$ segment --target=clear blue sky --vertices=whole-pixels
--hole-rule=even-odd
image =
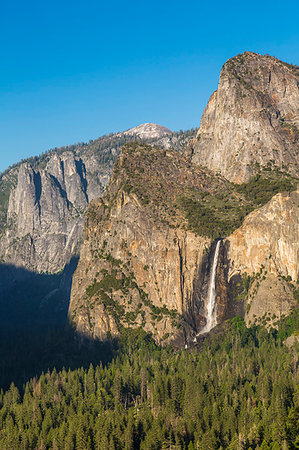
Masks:
[[[38,154],[50,148],[96,138],[106,133],[124,130],[144,122],[155,122],[175,130],[191,128],[199,125],[201,115],[209,96],[216,88],[221,67],[228,58],[246,50],[270,54],[292,63],[299,64],[299,0],[277,1],[177,1],[70,1],[66,0],[36,1],[16,1],[0,0],[0,120],[1,146],[0,171],[22,158]]]

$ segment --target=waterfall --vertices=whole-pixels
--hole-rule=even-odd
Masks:
[[[216,275],[218,259],[220,246],[221,241],[219,240],[216,245],[213,261],[208,294],[207,313],[206,320],[207,320],[206,324],[202,330],[198,334],[206,333],[216,326],[217,322],[216,309]]]

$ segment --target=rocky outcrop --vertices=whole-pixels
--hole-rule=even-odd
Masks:
[[[81,159],[75,157],[73,153],[67,152],[60,156],[54,154],[44,169],[35,171],[29,164],[23,164],[19,169],[17,185],[10,195],[7,217],[8,225],[4,235],[0,241],[0,252],[5,263],[12,263],[18,266],[23,266],[36,272],[56,272],[63,269],[65,265],[75,253],[79,251],[78,246],[82,232],[83,222],[83,215],[88,203],[85,168]]]
[[[87,219],[85,238],[81,251],[80,260],[73,281],[69,315],[77,326],[77,330],[86,335],[102,338],[109,332],[113,335],[117,335],[121,326],[143,327],[146,331],[152,332],[159,342],[173,340],[182,334],[178,328],[182,323],[180,318],[192,314],[193,294],[193,282],[196,271],[209,240],[197,236],[193,233],[171,229],[158,223],[149,215],[136,196],[119,191],[115,204],[112,208],[105,224],[101,224],[106,205],[101,203],[91,205],[88,212],[88,217],[94,214],[93,220]],[[109,281],[113,282],[105,291],[105,284]]]
[[[174,149],[181,152],[184,152],[186,146],[192,138],[196,135],[196,129],[186,130],[188,131],[173,132],[167,128],[160,125],[149,123],[145,123],[121,133],[118,134],[118,136],[123,136],[130,139],[134,140],[138,140],[149,144],[165,148],[166,149]]]
[[[75,323],[80,333],[103,338],[108,332],[115,336],[122,326],[142,326],[146,331],[151,331],[159,342],[170,341],[184,343],[188,335],[196,333],[198,324],[196,311],[203,310],[203,300],[198,291],[203,283],[199,279],[199,272],[205,272],[201,263],[204,255],[209,250],[211,239],[199,236],[183,227],[185,221],[179,210],[173,209],[173,202],[183,189],[193,187],[210,190],[214,185],[202,170],[191,167],[178,153],[154,149],[148,146],[135,145],[124,149],[117,162],[111,182],[102,200],[96,200],[88,207],[84,238],[79,263],[73,279],[69,316]]]
[[[246,271],[250,275],[258,272],[263,264],[268,273],[289,277],[294,281],[298,279],[299,259],[299,213],[298,209],[299,199],[299,191],[298,188],[295,192],[278,194],[271,199],[266,205],[252,212],[244,221],[243,225],[227,238],[228,250],[228,258],[230,261],[229,277],[233,276],[236,270]]]
[[[211,194],[219,189],[224,193],[228,186],[222,178],[214,177],[208,172],[192,165],[178,153],[136,144],[124,148],[116,164],[111,182],[102,200],[96,200],[88,207],[83,244],[79,263],[73,279],[69,316],[82,334],[102,338],[110,333],[115,336],[123,326],[141,326],[152,333],[159,342],[171,342],[175,345],[181,345],[193,338],[206,322],[206,300],[215,245],[209,237],[202,236],[188,228],[186,219],[177,201],[189,192]],[[217,317],[220,322],[229,316],[227,304],[227,289],[223,283],[218,291]],[[226,277],[223,271],[225,253],[222,245],[218,273],[219,282]]]
[[[251,288],[249,291],[246,306],[245,320],[248,326],[254,323],[265,325],[267,327],[274,327],[278,324],[280,319],[288,315],[297,304],[293,297],[293,285],[280,277],[278,277],[271,273],[265,274],[258,278],[254,278]]]
[[[85,154],[82,158],[73,151],[65,151],[60,154],[54,152],[51,157],[40,163],[22,163],[17,171],[17,179],[10,191],[6,217],[6,221],[0,241],[0,255],[3,262],[28,269],[35,272],[54,273],[62,270],[74,255],[78,254],[82,235],[85,211],[90,200],[101,195],[108,182],[112,168],[102,166],[101,162],[97,162],[90,156]]]
[[[289,313],[292,308],[297,305],[293,297],[293,292],[298,278],[299,260],[299,189],[290,193],[277,194],[264,206],[251,213],[244,221],[243,225],[224,241],[227,248],[227,256],[229,264],[228,277],[228,282],[232,282],[238,274],[249,276],[248,292],[245,298],[247,305],[246,319],[247,323],[266,321],[269,326],[274,324],[277,319]]]
[[[298,175],[299,162],[299,68],[282,62],[268,55],[264,56],[250,52],[246,52],[227,61],[221,71],[218,88],[212,95],[204,112],[196,139],[192,141],[187,150],[193,162],[209,168],[215,172],[221,173],[225,178],[236,183],[247,182],[253,174],[257,172],[261,166],[277,166],[293,175]]]
[[[158,138],[163,138],[161,137],[172,135],[172,131],[167,128],[157,124],[149,123],[145,123],[133,128],[132,128],[128,130],[123,133],[125,135],[135,136],[143,140]]]
[[[186,142],[183,134],[173,133],[164,127],[153,124],[145,124],[138,127],[128,134],[124,133],[103,137],[84,145],[72,146],[72,148],[58,149],[39,158],[33,158],[28,162],[23,163],[4,174],[0,179],[0,200],[4,200],[0,207],[1,230],[0,241],[0,258],[2,262],[13,264],[38,272],[45,272],[54,273],[62,270],[71,257],[78,253],[82,236],[85,211],[89,202],[93,199],[102,196],[109,182],[114,162],[122,145],[138,135],[140,139],[144,139],[162,144],[180,147],[181,143]],[[187,132],[186,139],[190,138]]]
[[[233,202],[238,198],[238,204],[243,201],[238,192],[230,191],[231,185],[222,178],[191,164],[177,153],[135,143],[124,148],[116,164],[111,182],[102,200],[95,200],[88,208],[82,249],[78,266],[73,279],[69,316],[81,334],[102,339],[119,333],[122,327],[142,327],[153,334],[158,342],[170,342],[174,345],[189,345],[206,324],[208,291],[214,254],[217,241],[206,235],[211,232],[208,223],[204,229],[206,209],[202,210],[195,200],[204,198],[214,209],[218,201],[216,196],[220,192]],[[298,268],[298,191],[275,195],[267,204],[248,215],[242,226],[221,242],[216,273],[216,315],[218,324],[236,315],[246,315],[247,324],[257,317],[262,320],[269,316],[268,324],[290,311],[293,305],[291,280],[297,280]],[[186,204],[191,191],[194,209],[186,210],[180,199]],[[198,216],[200,233],[191,225],[197,222]]]

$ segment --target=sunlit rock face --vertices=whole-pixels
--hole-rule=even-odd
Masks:
[[[90,201],[103,195],[111,176],[113,165],[123,144],[137,137],[141,140],[145,140],[151,144],[167,147],[175,147],[180,151],[195,133],[174,133],[162,126],[154,124],[144,124],[123,133],[111,134],[85,144],[81,144],[59,149],[51,154],[38,157],[12,168],[2,177],[0,173],[0,260],[35,271],[52,273],[62,270],[71,257],[78,254],[81,242],[85,211]]]
[[[282,62],[273,57],[261,55],[249,52],[245,52],[227,61],[221,71],[218,88],[211,96],[207,106],[203,114],[197,136],[188,147],[186,154],[190,155],[193,162],[219,172],[229,180],[238,183],[248,181],[253,174],[257,172],[260,166],[279,167],[294,175],[298,175],[299,157],[299,68]]]
[[[282,315],[287,315],[297,304],[293,296],[293,291],[298,278],[299,260],[299,189],[297,191],[276,195],[264,206],[251,213],[244,221],[243,225],[227,238],[225,244],[227,248],[228,268],[227,283],[233,283],[234,278],[238,279],[238,275],[249,275],[252,283],[246,298],[246,311],[245,318],[248,325],[258,321],[262,318],[267,316],[269,326],[275,324],[275,320],[279,319]]]
[[[227,238],[228,250],[228,258],[230,261],[230,267],[229,276],[233,275],[235,270],[241,270],[251,274],[258,272],[263,263],[268,273],[289,277],[295,282],[298,277],[299,259],[298,255],[299,251],[299,212],[298,208],[299,200],[299,190],[289,193],[277,194],[264,206],[251,213],[244,221],[243,225]]]
[[[27,163],[20,166],[16,187],[10,194],[7,216],[8,225],[4,235],[0,241],[0,251],[5,262],[25,267],[31,270],[39,272],[55,272],[62,270],[73,254],[77,252],[83,225],[83,213],[87,206],[88,200],[86,189],[86,176],[84,164],[80,158],[76,158],[72,152],[66,152],[61,156],[54,154],[44,169],[34,169]]]
[[[79,332],[90,337],[103,339],[118,334],[122,327],[143,327],[146,331],[150,331],[158,342],[182,345],[192,342],[205,328],[208,322],[209,287],[214,273],[215,295],[215,326],[236,315],[246,315],[246,320],[274,311],[282,315],[290,310],[293,304],[291,287],[282,277],[296,280],[298,273],[298,192],[277,194],[268,203],[249,214],[241,226],[230,235],[219,242],[191,230],[181,209],[176,204],[178,198],[183,196],[186,191],[214,193],[220,188],[223,193],[227,187],[227,181],[190,162],[177,153],[135,143],[123,149],[115,166],[111,181],[103,198],[93,201],[87,209],[84,237],[79,263],[73,279],[69,316]],[[254,278],[262,269],[263,283],[255,283],[247,293],[244,282],[244,275]],[[265,284],[271,275],[274,279],[273,286],[265,296]],[[250,294],[252,318],[247,309]],[[286,293],[284,300],[279,302],[282,292]],[[217,264],[214,265],[217,246]]]
[[[172,135],[172,131],[165,127],[157,124],[149,123],[145,123],[130,129],[124,132],[125,135],[136,136],[142,139],[162,138],[163,137]]]
[[[87,210],[83,244],[81,250],[79,263],[73,279],[69,316],[76,325],[78,331],[84,335],[101,338],[117,334],[122,326],[142,327],[153,334],[156,340],[161,343],[171,342],[182,346],[190,334],[195,333],[200,324],[200,303],[202,299],[196,297],[195,292],[200,284],[195,282],[203,257],[209,250],[211,239],[198,235],[178,225],[183,219],[174,212],[171,217],[166,209],[169,202],[164,205],[157,203],[155,193],[150,187],[160,177],[163,184],[168,187],[168,195],[172,197],[188,177],[193,183],[194,169],[175,152],[169,152],[166,156],[164,151],[141,146],[133,150],[127,149],[122,152],[116,164],[110,184],[103,198],[92,202]],[[136,193],[129,186],[131,182],[137,187],[146,187],[139,179],[139,173],[146,177],[149,197]],[[203,181],[200,176],[202,170],[194,168],[199,171],[194,180],[199,186]],[[161,187],[161,195],[165,192]]]

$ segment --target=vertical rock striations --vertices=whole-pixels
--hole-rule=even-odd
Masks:
[[[203,256],[210,246],[211,238],[203,237],[187,229],[187,223],[176,203],[178,196],[191,189],[210,192],[223,181],[215,180],[199,168],[192,166],[177,153],[140,145],[125,147],[117,161],[112,179],[103,199],[92,202],[88,208],[83,243],[78,266],[73,279],[69,316],[82,334],[103,338],[109,334],[116,335],[123,326],[142,326],[146,331],[151,331],[159,342],[169,342],[184,343],[188,335],[196,333],[198,326],[197,312],[203,307],[203,299],[198,291],[196,296],[194,290],[200,289],[201,282],[195,283]]]
[[[247,323],[260,322],[261,318],[269,317],[268,324],[272,324],[284,314],[288,314],[296,304],[293,294],[298,278],[299,264],[299,190],[289,193],[277,194],[264,206],[251,213],[244,221],[243,225],[228,237],[225,243],[227,250],[227,256],[229,263],[228,282],[232,282],[238,273],[249,280],[247,287],[248,291],[246,296],[247,310],[246,317]]]
[[[268,55],[264,56],[250,52],[246,52],[227,61],[221,71],[218,88],[212,95],[203,114],[197,137],[189,146],[188,151],[191,155],[193,162],[209,168],[215,172],[219,172],[229,180],[238,183],[247,182],[252,175],[257,172],[260,166],[277,166],[294,175],[298,174],[299,162],[299,68],[282,62]]]
[[[229,276],[233,275],[236,266],[243,271],[246,270],[249,275],[258,272],[263,263],[267,271],[276,275],[282,275],[296,281],[298,277],[299,261],[299,213],[298,209],[299,201],[299,189],[290,193],[277,194],[264,206],[251,213],[244,221],[243,225],[227,238],[228,248],[228,258],[231,260]]]
[[[83,224],[82,214],[87,207],[88,199],[86,188],[86,178],[84,165],[81,159],[77,158],[70,152],[66,152],[61,156],[53,155],[44,169],[40,170],[33,169],[28,163],[22,164],[19,170],[16,188],[10,194],[7,216],[8,225],[4,235],[0,241],[0,252],[5,262],[25,267],[37,272],[55,272],[62,270],[73,254],[77,251]]]
[[[72,255],[78,252],[81,241],[85,210],[92,199],[102,196],[111,176],[113,164],[122,145],[133,139],[145,139],[150,143],[159,143],[168,147],[174,146],[180,149],[194,134],[194,130],[187,133],[173,133],[165,127],[153,124],[144,124],[127,132],[103,137],[89,143],[58,149],[39,158],[31,158],[31,162],[26,162],[8,171],[0,177],[0,236],[0,257],[3,262],[22,266],[33,271],[53,273],[62,270]]]
[[[89,202],[93,199],[102,196],[110,178],[114,162],[122,146],[128,141],[145,139],[152,145],[157,144],[174,147],[181,151],[184,144],[194,136],[195,130],[184,133],[173,133],[161,126],[152,124],[148,128],[146,124],[137,130],[147,132],[140,135],[120,133],[99,138],[86,144],[79,144],[47,152],[39,157],[32,157],[0,174],[0,293],[1,325],[17,328],[26,324],[30,327],[40,326],[43,321],[61,323],[66,317],[73,271],[75,267],[81,243],[85,211]]]
[[[224,212],[230,209],[230,201],[244,209],[250,200],[239,192],[238,187],[204,169],[192,164],[177,153],[135,143],[124,148],[115,166],[110,184],[103,198],[92,202],[87,211],[84,238],[78,266],[73,279],[69,316],[79,332],[90,337],[103,339],[111,335],[117,335],[123,327],[142,327],[153,334],[158,342],[171,342],[174,346],[192,342],[194,338],[207,324],[207,312],[211,274],[214,273],[216,314],[215,319],[220,325],[225,319],[247,312],[246,321],[250,320],[248,306],[250,302],[253,313],[258,316],[287,313],[294,304],[292,297],[293,284],[298,274],[298,191],[276,195],[268,203],[249,214],[241,226],[220,243],[213,240],[214,230],[208,221],[209,208],[213,208],[213,215],[221,231],[229,230],[236,220],[232,215],[238,213],[237,207],[223,222],[221,199],[225,198]],[[266,282],[276,286],[268,290],[267,297],[263,289]],[[255,281],[262,277],[261,290]],[[215,252],[217,256],[217,266],[214,260]],[[283,291],[286,298],[280,299]]]

